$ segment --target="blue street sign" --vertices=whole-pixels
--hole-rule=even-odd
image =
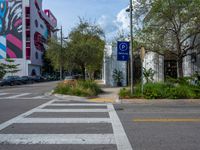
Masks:
[[[129,59],[129,49],[130,45],[129,42],[125,41],[118,41],[117,46],[117,60],[120,61],[128,61]]]

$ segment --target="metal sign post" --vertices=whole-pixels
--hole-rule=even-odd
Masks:
[[[145,54],[145,48],[143,47],[141,47],[140,55],[141,61],[141,86],[142,96],[143,94],[144,88],[144,84],[143,86],[144,82],[143,80],[144,76],[143,73],[144,75],[143,70],[143,65]]]

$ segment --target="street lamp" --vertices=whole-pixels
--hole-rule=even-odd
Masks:
[[[131,94],[133,94],[133,19],[132,21],[133,17],[133,5],[132,0],[130,0],[130,5],[128,9],[125,11],[130,12],[130,64],[131,70],[130,68],[131,76],[130,74],[131,78]]]
[[[142,94],[143,96],[143,90],[144,92],[143,88],[144,90],[144,79],[143,81],[144,76],[143,69],[143,65],[145,54],[145,48],[143,47],[141,47],[140,55],[141,61],[141,83],[142,89],[141,87]]]
[[[62,25],[60,29],[56,29],[52,31],[55,32],[61,31],[60,32],[61,40],[60,44],[61,44],[60,59],[61,59],[60,62],[60,80],[64,79],[62,78],[63,70],[63,65],[62,67],[63,63],[62,55],[63,41],[65,39],[69,39],[67,37],[63,37],[63,32]]]

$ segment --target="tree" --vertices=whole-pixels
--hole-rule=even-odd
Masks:
[[[191,54],[195,51],[197,55],[200,54],[200,27],[199,29],[200,23],[200,0],[191,0],[193,1],[186,0],[143,0],[143,6],[145,5],[144,1],[146,2],[147,9],[142,13],[138,13],[140,17],[145,15],[145,17],[142,30],[139,31],[137,35],[137,39],[140,43],[150,50],[158,52],[162,54],[169,53],[174,56],[177,62],[178,69],[178,73],[179,77],[183,77],[183,58]]]
[[[19,72],[20,70],[19,71],[18,66],[21,64],[17,64],[13,63],[15,62],[15,60],[9,59],[5,59],[6,63],[2,65],[6,68],[5,69],[6,73],[10,73],[12,75],[15,73]]]
[[[103,55],[105,43],[103,39],[104,35],[103,31],[102,30],[99,26],[90,24],[90,23],[84,20],[80,19],[80,23],[70,32],[69,36],[69,40],[67,43],[67,54],[69,57],[68,56],[67,60],[69,64],[73,64],[74,67],[79,67],[81,70],[84,80],[86,75],[85,72],[87,70],[91,76],[94,76],[94,72],[100,69],[101,69],[102,64],[103,60]]]
[[[5,64],[1,63],[0,64],[0,79],[2,79],[6,73],[6,71]]]
[[[60,42],[56,39],[52,39],[54,38],[50,39],[49,39],[48,43],[48,47],[46,52],[45,53],[45,60],[46,62],[50,62],[52,67],[53,67],[54,70],[59,70],[61,66],[64,70],[65,69],[67,68],[67,69],[71,68],[71,65],[70,65],[68,60],[69,58],[70,57],[65,45],[64,43],[62,48]]]

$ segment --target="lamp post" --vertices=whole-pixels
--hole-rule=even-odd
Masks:
[[[132,0],[130,0],[130,5],[128,9],[125,11],[130,12],[130,68],[131,66],[130,70],[131,76],[130,74],[131,80],[131,93],[132,95],[134,90],[133,85],[133,19],[132,21],[133,17],[133,5]]]
[[[142,96],[143,94],[144,89],[143,91],[144,87],[144,84],[143,86],[144,82],[143,77],[144,79],[143,70],[143,65],[145,54],[145,48],[143,47],[141,47],[140,55],[141,61],[141,86]]]
[[[56,29],[52,31],[55,32],[56,32],[60,31],[61,41],[60,42],[61,46],[60,53],[60,80],[64,79],[62,78],[63,70],[63,59],[62,55],[63,41],[65,39],[67,39],[67,37],[65,38],[63,38],[63,32],[62,25],[60,29]]]

